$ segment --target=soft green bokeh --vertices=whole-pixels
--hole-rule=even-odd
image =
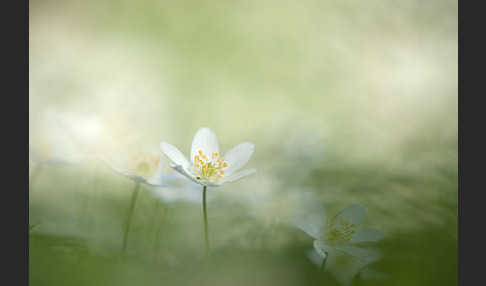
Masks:
[[[192,138],[199,127],[208,126],[216,132],[223,152],[243,141],[255,142],[256,150],[247,167],[257,168],[257,174],[219,189],[209,189],[208,213],[212,251],[210,260],[204,260],[203,224],[200,201],[164,201],[146,185],[139,194],[128,243],[128,257],[121,257],[121,241],[134,183],[110,170],[92,157],[76,165],[45,166],[31,165],[30,216],[30,285],[335,285],[306,258],[306,251],[312,247],[312,239],[286,223],[294,214],[307,210],[302,194],[315,194],[331,214],[355,202],[366,207],[365,225],[381,230],[386,238],[379,245],[385,256],[372,267],[386,278],[368,280],[364,274],[354,282],[359,285],[457,285],[457,1],[449,1],[156,1],[152,0],[136,1],[30,1],[29,87],[30,91],[30,140],[41,150],[47,150],[41,142],[52,135],[72,137],[57,127],[58,120],[46,120],[53,114],[62,116],[87,143],[116,157],[140,150],[158,150],[160,140],[170,142],[188,156]],[[76,159],[85,157],[78,148],[70,151],[67,140],[54,139],[61,155]]]

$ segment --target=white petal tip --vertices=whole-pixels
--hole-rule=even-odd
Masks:
[[[170,144],[166,142],[160,142],[160,146],[159,144],[161,151],[165,153],[167,149],[171,147],[169,147],[170,145]]]
[[[181,166],[186,167],[190,164],[189,163],[186,158],[177,148],[170,144],[166,142],[161,142],[160,144],[160,148],[163,153],[174,163],[178,165],[183,165]]]
[[[235,173],[227,177],[222,183],[235,182],[243,178],[256,173],[256,169],[245,169],[245,170]]]
[[[255,148],[255,144],[249,141],[245,141],[240,144],[245,144],[253,151]]]
[[[201,133],[206,134],[210,134],[214,135],[215,133],[211,128],[207,127],[203,127],[199,128],[196,132],[196,134],[200,134]]]

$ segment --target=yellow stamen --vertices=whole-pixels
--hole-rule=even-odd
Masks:
[[[223,168],[229,166],[224,160],[224,158],[219,157],[219,152],[211,152],[211,159],[199,149],[198,153],[199,155],[195,155],[193,165],[196,170],[193,171],[195,175],[198,180],[205,180],[211,182],[216,182],[221,178],[222,178],[224,173]]]

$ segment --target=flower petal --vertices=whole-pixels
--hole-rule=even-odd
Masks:
[[[307,234],[315,239],[322,240],[323,238],[323,227],[325,226],[327,214],[326,210],[322,202],[318,198],[312,191],[301,191],[300,193],[292,195],[292,201],[298,202],[297,206],[294,210],[290,219],[290,223]]]
[[[177,148],[170,144],[166,142],[161,142],[160,145],[161,151],[171,160],[177,165],[181,165],[184,169],[188,167],[189,163],[187,159]]]
[[[159,170],[161,171],[158,171],[152,176],[147,179],[143,182],[154,187],[163,188],[174,188],[178,187],[182,184],[187,184],[189,183],[187,179],[178,172],[174,174],[171,174],[165,171]]]
[[[314,240],[313,245],[314,249],[323,259],[330,255],[328,254],[334,250],[323,241],[321,240]]]
[[[178,172],[186,177],[190,180],[200,185],[204,186],[213,187],[217,187],[222,185],[220,184],[218,184],[204,180],[199,180],[188,170],[184,168],[180,165],[175,165],[173,164],[169,166],[171,167]]]
[[[237,145],[225,153],[224,158],[228,164],[228,166],[225,170],[226,174],[230,175],[245,165],[249,160],[254,151],[254,144],[250,142],[244,142]]]
[[[214,132],[210,128],[204,127],[198,130],[193,139],[191,149],[191,162],[194,162],[194,158],[200,150],[207,156],[211,157],[212,153],[217,152],[219,153],[219,146],[217,138]]]
[[[293,224],[308,235],[315,239],[322,239],[322,229],[324,226],[326,221],[326,217],[324,213],[314,212],[316,213],[311,213],[301,216],[293,218]]]
[[[344,220],[352,224],[356,227],[360,225],[364,220],[366,214],[365,209],[361,205],[355,204],[344,209],[339,213],[335,217],[340,220]]]
[[[322,264],[324,259],[325,259],[325,255],[323,258],[322,255],[323,254],[318,253],[315,249],[311,249],[305,253],[307,257],[315,266],[320,267],[321,267]]]
[[[163,160],[158,160],[157,168],[153,175],[147,178],[146,177],[145,183],[155,187],[168,187],[169,185],[166,180],[167,176],[165,169],[164,171],[163,163],[162,165]]]
[[[182,166],[180,165],[171,164],[170,167],[171,167],[178,172],[183,175],[187,178],[196,183],[201,184],[203,184],[198,180],[189,172]]]
[[[179,184],[173,182],[176,175],[180,178],[180,174],[176,173],[169,169],[170,170],[164,170],[164,168],[162,165],[162,160],[160,160],[157,169],[153,175],[145,180],[145,183],[155,187],[174,187],[178,185]],[[167,172],[170,171],[171,173]]]
[[[232,174],[223,178],[221,182],[221,184],[223,184],[229,182],[234,182],[245,177],[250,175],[256,173],[256,169],[246,169]]]
[[[348,245],[330,246],[323,243],[317,245],[319,249],[327,252],[328,256],[325,265],[325,271],[331,274],[341,284],[345,286],[350,286],[355,276],[365,267],[377,261],[382,257],[382,253],[378,249],[368,248],[362,248]]]

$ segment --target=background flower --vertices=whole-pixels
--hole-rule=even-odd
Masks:
[[[319,208],[315,203],[316,208],[309,210],[309,214],[296,218],[294,221],[297,227],[304,231],[314,239],[313,245],[314,249],[307,253],[309,259],[320,267],[325,259],[324,270],[328,272],[344,285],[351,285],[354,277],[367,266],[375,262],[382,257],[382,252],[378,249],[368,244],[379,241],[384,238],[382,233],[377,230],[370,228],[359,228],[365,217],[365,209],[360,205],[355,204],[347,207],[334,216],[330,217],[326,215],[323,208]]]

